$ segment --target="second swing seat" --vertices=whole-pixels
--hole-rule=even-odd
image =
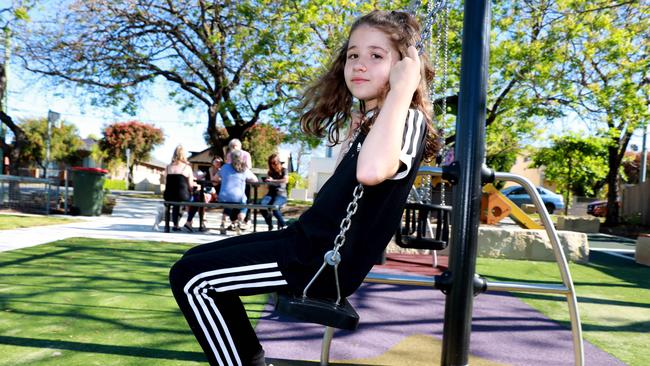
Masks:
[[[398,229],[396,233],[396,242],[400,247],[407,248],[418,249],[441,250],[447,247],[449,236],[449,219],[451,210],[451,206],[423,203],[407,203],[404,210],[403,223]],[[435,230],[432,230],[431,235],[427,235],[430,229],[430,219],[435,218]]]

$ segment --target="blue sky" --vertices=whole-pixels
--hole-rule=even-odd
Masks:
[[[70,90],[53,90],[43,82],[38,82],[25,72],[15,68],[10,71],[8,105],[9,115],[15,118],[46,117],[49,110],[60,113],[63,119],[76,125],[82,138],[91,134],[101,137],[101,132],[103,127],[112,123],[127,121],[133,119],[152,124],[162,129],[165,136],[165,143],[154,150],[152,155],[157,159],[165,162],[169,160],[175,147],[179,144],[183,144],[187,151],[200,151],[207,147],[202,135],[207,124],[205,115],[203,111],[197,111],[181,112],[177,105],[167,99],[163,83],[156,83],[152,89],[151,96],[142,101],[142,106],[137,115],[131,116],[106,108],[97,108],[91,107],[80,91]]]
[[[154,125],[163,130],[166,141],[152,152],[152,157],[163,162],[169,162],[176,146],[182,144],[187,151],[200,151],[208,147],[202,136],[207,127],[207,112],[203,109],[181,112],[177,104],[167,98],[167,90],[164,81],[157,81],[151,89],[150,97],[141,100],[141,107],[134,117],[109,108],[95,108],[90,106],[89,98],[84,97],[81,89],[77,90],[66,88],[55,90],[47,82],[38,81],[28,72],[13,65],[9,74],[8,114],[14,119],[47,117],[48,110],[60,113],[64,120],[77,126],[80,136],[84,138],[91,134],[100,137],[104,126],[117,122],[136,120]],[[310,155],[304,155],[300,173],[305,174],[309,163]],[[292,151],[296,157],[297,146],[281,145],[280,149]],[[312,153],[318,156],[324,155],[324,148],[318,148]]]

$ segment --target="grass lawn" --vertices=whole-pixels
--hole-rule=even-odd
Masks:
[[[38,226],[71,223],[79,220],[54,217],[42,216],[28,216],[22,215],[0,214],[0,230],[14,229],[21,228]]]
[[[639,265],[635,262],[592,251],[590,263],[585,265],[570,263],[570,269],[576,290],[584,338],[593,344],[620,359],[629,365],[650,365],[650,354],[647,349],[650,344],[650,268]],[[478,258],[477,272],[492,280],[549,283],[561,283],[558,269],[556,263]],[[518,297],[544,314],[570,328],[568,307],[564,296],[549,294],[530,294],[518,293]]]
[[[176,306],[168,286],[167,277],[169,267],[188,248],[188,244],[74,238],[24,249],[0,253],[0,365],[164,365],[205,365],[204,356]],[[577,291],[585,339],[630,365],[650,365],[650,355],[647,351],[650,331],[650,269],[626,260],[592,252],[592,262],[586,265],[570,264]],[[493,280],[559,283],[559,273],[554,263],[479,258],[477,272]],[[543,294],[517,294],[522,300],[569,328],[568,309],[563,297]],[[266,296],[246,297],[247,309],[252,322],[258,319],[267,300]]]
[[[0,254],[0,365],[67,365],[206,365],[205,358],[176,305],[168,285],[167,277],[169,268],[189,246],[185,244],[74,238]],[[253,322],[259,317],[266,301],[266,296],[246,297],[248,313]]]

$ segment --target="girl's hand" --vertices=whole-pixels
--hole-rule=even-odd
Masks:
[[[391,69],[389,77],[389,82],[391,90],[395,90],[401,93],[414,93],[418,86],[421,78],[420,69],[420,61],[418,53],[414,46],[410,46],[407,50],[407,55],[401,60],[396,63]]]

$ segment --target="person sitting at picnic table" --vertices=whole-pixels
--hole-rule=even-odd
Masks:
[[[222,158],[219,156],[215,156],[212,161],[212,164],[209,169],[209,178],[211,183],[212,189],[210,192],[211,196],[210,202],[217,202],[218,198],[218,193],[220,189],[221,185],[221,178],[219,172],[224,163]]]
[[[243,159],[243,155],[242,150],[233,150],[230,154],[231,162],[226,164],[220,169],[219,173],[221,180],[221,185],[218,197],[218,202],[225,203],[247,203],[247,197],[245,193],[246,182],[257,182],[258,180],[251,170],[247,168]],[[244,217],[247,211],[246,208],[237,209],[225,208],[223,212],[222,222],[222,226],[225,226],[226,217],[230,217],[232,223],[229,229],[238,229],[245,230],[246,226],[244,222]]]
[[[231,162],[231,153],[238,150],[242,152],[242,159],[246,165],[247,169],[252,169],[252,159],[250,153],[242,149],[242,143],[238,138],[233,138],[228,145],[227,152],[225,160],[226,164]],[[250,219],[250,212],[246,211],[244,221],[247,226]],[[249,197],[251,192],[250,191],[250,187],[246,185],[245,192],[246,196]]]
[[[231,163],[231,154],[235,151],[240,151],[242,155],[242,159],[247,169],[252,169],[252,159],[250,153],[242,149],[242,144],[240,140],[234,137],[228,144],[228,150],[225,161],[227,163]]]
[[[197,182],[205,182],[205,173],[199,170],[194,173],[195,184],[196,183],[192,191],[191,202],[210,202],[211,195],[209,190],[205,189],[211,189],[211,186],[201,185]],[[205,207],[189,206],[188,209],[188,216],[186,222],[183,227],[187,232],[193,232],[192,221],[197,212],[199,213],[199,231],[203,232],[207,231],[204,218],[205,218]]]
[[[174,151],[171,163],[166,167],[164,175],[165,175],[166,189],[164,195],[166,201],[189,201],[191,191],[196,185],[191,167],[186,157],[185,151],[182,145],[178,145]],[[172,213],[173,231],[180,231],[179,223],[180,213],[180,206],[174,205],[172,208]]]
[[[288,177],[286,168],[282,167],[282,164],[277,153],[274,153],[269,156],[267,161],[269,170],[268,171],[268,177],[264,178],[265,182],[269,183],[267,194],[261,199],[261,204],[276,204],[279,206],[283,206],[287,201],[287,195],[286,186],[288,181]],[[286,225],[285,221],[280,210],[272,210],[272,215],[266,210],[261,210],[260,212],[264,218],[268,226],[269,231],[273,231],[272,216],[276,216],[278,229],[283,229]]]

